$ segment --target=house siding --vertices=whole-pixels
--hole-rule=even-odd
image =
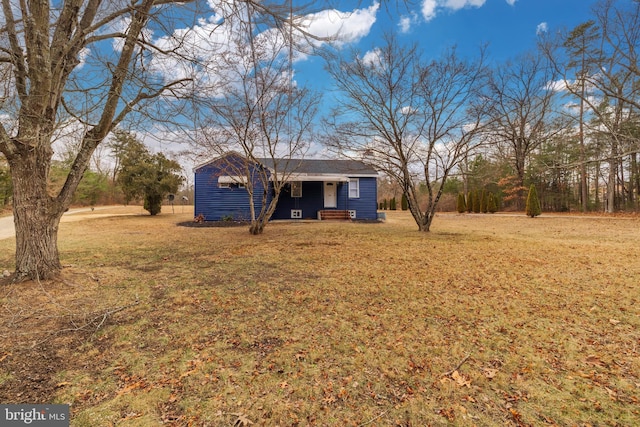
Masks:
[[[302,198],[292,198],[290,192],[290,187],[286,184],[280,195],[277,207],[271,219],[291,219],[291,209],[302,209],[302,219],[316,219],[318,210],[323,209],[323,182],[302,182]]]
[[[319,211],[324,209],[323,182],[313,181],[313,182],[302,182],[302,198],[291,198],[288,186],[283,190],[278,201],[278,206],[271,219],[291,219],[291,209],[302,209],[302,219],[317,219]],[[356,219],[374,220],[377,219],[377,187],[376,178],[370,177],[359,177],[360,193],[360,198],[349,198],[349,185],[346,181],[337,183],[337,206],[336,210],[356,210]]]
[[[371,220],[377,219],[377,185],[376,178],[359,177],[359,198],[349,198],[349,183],[342,183],[338,187],[338,210],[356,210],[356,219]]]
[[[218,221],[230,218],[237,220],[249,220],[251,216],[248,193],[245,189],[232,184],[230,188],[218,188],[218,176],[239,175],[237,168],[233,168],[234,162],[244,162],[244,157],[229,155],[198,167],[195,171],[195,191],[194,204],[196,216],[202,214],[206,221]],[[304,170],[305,173],[317,174],[326,169],[331,173],[344,177],[350,176],[342,171],[331,170],[332,165],[337,168],[351,168],[359,179],[359,198],[349,198],[349,182],[336,182],[337,210],[351,210],[356,212],[355,219],[373,220],[377,219],[377,181],[375,176],[363,176],[371,171],[360,170],[361,164],[350,164],[340,163],[336,165],[327,160],[313,165],[317,170]],[[278,204],[271,219],[291,219],[291,210],[302,210],[302,219],[318,219],[318,211],[324,210],[324,181],[302,181],[302,198],[292,198],[289,184],[285,186],[279,197]],[[254,196],[256,213],[261,209],[263,186],[257,177],[254,181]],[[269,183],[267,204],[273,198],[272,185]]]
[[[243,188],[238,188],[235,184],[228,188],[219,188],[218,183],[218,176],[227,174],[220,164],[211,163],[196,170],[195,177],[195,184],[194,212],[196,216],[202,214],[206,221],[218,221],[230,218],[237,220],[250,220],[251,214],[248,192]],[[259,179],[254,180],[254,194],[255,208],[258,213],[262,206],[262,193],[263,187]]]

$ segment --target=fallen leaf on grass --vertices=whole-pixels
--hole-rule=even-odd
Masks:
[[[589,355],[585,360],[587,364],[595,366],[604,367],[607,365],[601,360],[599,356],[595,355]]]
[[[517,410],[513,408],[509,408],[509,412],[511,416],[514,419],[512,420],[518,424],[516,425],[522,425],[522,416]]]
[[[143,415],[140,413],[131,412],[131,413],[126,414],[125,417],[120,421],[124,421],[139,418]]]
[[[498,371],[497,369],[489,368],[484,368],[483,371],[484,376],[488,379],[492,379],[497,375]]]
[[[613,319],[609,319],[609,322],[613,325],[617,325],[622,322],[621,321],[611,318]]]
[[[118,391],[117,396],[120,396],[131,392],[134,390],[138,389],[142,389],[146,387],[146,383],[142,381],[138,381],[128,385],[122,389]]]
[[[471,385],[471,380],[467,379],[456,370],[451,374],[451,378],[461,387],[465,387],[463,386],[470,387]]]
[[[605,386],[606,387],[604,387],[607,392],[612,400],[616,401],[617,399],[617,393],[616,391],[609,388]]]
[[[241,413],[242,414],[237,414],[237,418],[233,424],[234,427],[241,427],[250,425],[254,424],[246,415]]]
[[[443,408],[439,410],[438,409],[438,414],[444,417],[449,421],[454,421],[455,419],[455,412],[454,408],[450,407],[451,408]]]

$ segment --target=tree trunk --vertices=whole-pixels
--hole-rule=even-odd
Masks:
[[[519,138],[516,144],[515,157],[515,161],[517,180],[516,184],[518,189],[517,190],[516,206],[518,210],[524,210],[526,194],[525,196],[525,188],[524,184],[525,180],[525,167],[526,157],[525,159],[526,152],[523,147],[525,143]]]
[[[609,162],[609,174],[607,186],[607,206],[606,213],[615,213],[616,188],[617,169],[616,169],[617,163],[614,159]]]
[[[580,190],[581,212],[587,212],[589,208],[588,177],[587,174],[586,155],[586,151],[584,125],[584,107],[585,87],[584,78],[581,81],[580,109],[579,124],[580,164]]]
[[[64,212],[64,207],[55,201],[47,192],[48,164],[43,165],[35,160],[37,156],[31,156],[27,159],[19,158],[11,162],[13,189],[13,208],[16,237],[16,268],[13,280],[17,282],[28,279],[49,279],[59,274],[61,268],[57,244],[57,234],[61,216]]]
[[[419,228],[419,231],[424,232],[429,232],[430,228],[433,218],[434,215],[430,213],[426,213],[428,214],[424,215],[423,220],[418,224]]]
[[[442,194],[442,189],[446,180],[446,176],[441,183],[440,189],[434,197],[430,197],[421,222],[418,223],[419,231],[424,232],[430,232],[430,227],[435,216],[436,210],[437,205]]]
[[[252,219],[249,231],[251,235],[258,235],[263,233],[265,227],[271,218],[276,209],[279,198],[280,193],[280,189],[274,191],[274,195],[267,206],[268,195],[267,191],[263,191],[262,206],[260,213]]]
[[[634,152],[631,156],[631,182],[630,189],[632,198],[634,205],[634,209],[637,211],[640,207],[640,169],[638,161],[638,154]]]

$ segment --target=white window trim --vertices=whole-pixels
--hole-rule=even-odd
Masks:
[[[291,197],[294,198],[302,198],[302,182],[300,181],[292,181],[290,185],[291,187]],[[294,185],[298,191],[294,194]]]
[[[350,178],[349,181],[349,186],[348,190],[349,198],[351,199],[355,199],[360,198],[360,191],[359,178]],[[355,195],[352,195],[352,186],[354,182],[355,184]]]

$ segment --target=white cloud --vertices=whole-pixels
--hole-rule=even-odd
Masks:
[[[105,32],[119,33],[126,34],[128,31],[131,24],[131,18],[128,16],[123,16],[105,27]],[[121,52],[124,46],[124,38],[120,37],[114,37],[112,40],[112,48],[117,52]],[[153,32],[145,27],[142,31],[142,37],[146,40],[150,40],[153,36]]]
[[[225,12],[224,3],[217,0],[209,0],[210,5],[217,11],[208,18],[198,21],[193,27],[176,30],[172,35],[161,37],[154,41],[157,46],[167,52],[174,52],[174,55],[155,55],[150,66],[156,73],[169,81],[185,78],[193,78],[192,90],[198,90],[201,94],[208,93],[211,97],[223,96],[229,80],[227,77],[237,72],[241,73],[252,68],[254,58],[270,59],[288,54],[288,37],[280,30],[272,28],[254,36],[253,46],[257,48],[256,53],[249,53],[249,44],[245,28],[235,19],[224,19]],[[307,56],[303,52],[307,52],[318,46],[330,41],[338,46],[356,42],[369,33],[375,21],[380,4],[376,2],[369,7],[348,12],[333,9],[298,17],[298,23],[306,33],[318,38],[314,39],[294,31],[295,61],[305,60]]]
[[[539,23],[536,29],[536,34],[539,35],[540,35],[547,32],[548,30],[548,24],[545,22]]]
[[[404,17],[401,17],[399,22],[400,32],[403,33],[407,33],[410,31],[412,22],[411,17],[407,16],[402,16]]]
[[[411,15],[406,15],[401,17],[398,24],[400,32],[404,34],[409,33],[411,30],[413,25],[418,22],[418,17],[416,13],[412,11]]]
[[[369,51],[365,53],[365,54],[362,58],[362,63],[363,63],[368,66],[373,67],[379,66],[381,65],[381,61],[380,54],[381,56],[381,51],[378,47],[374,49]]]
[[[419,112],[419,109],[411,106],[405,106],[401,108],[401,113],[405,115],[409,115],[416,114]]]
[[[480,7],[485,4],[486,0],[441,0],[442,7],[450,9],[455,11],[467,7]]]
[[[442,10],[457,11],[464,8],[474,7],[478,8],[483,6],[486,2],[486,0],[422,0],[422,5],[421,9],[422,15],[425,21],[429,21],[436,17],[437,13]],[[506,0],[509,2],[515,2],[515,0]]]
[[[376,16],[380,6],[377,1],[369,7],[364,9],[358,9],[352,12],[343,12],[335,9],[327,10],[312,14],[307,15],[303,20],[302,25],[311,34],[317,37],[331,39],[335,39],[338,45],[357,42],[368,34],[376,20]]]
[[[506,0],[506,1],[510,6],[514,6],[517,0]]]
[[[567,85],[573,84],[572,82],[568,82],[564,80],[555,80],[557,81],[552,81],[548,82],[545,86],[546,89],[555,92],[563,92],[567,90]]]
[[[79,69],[83,68],[85,64],[87,59],[90,55],[91,54],[91,50],[89,48],[85,47],[79,51],[78,57],[79,63],[77,67]]]
[[[423,0],[421,12],[423,17],[427,22],[434,18],[435,18],[436,14],[437,4],[436,0]]]

